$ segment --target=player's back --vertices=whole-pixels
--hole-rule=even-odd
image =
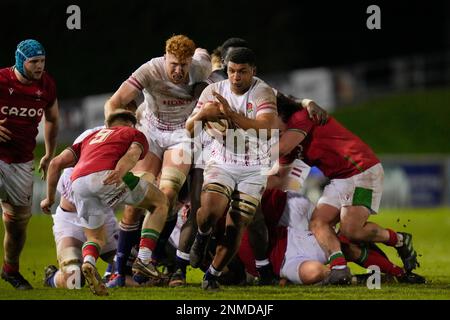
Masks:
[[[114,169],[117,163],[120,159],[128,150],[132,142],[141,145],[142,151],[140,159],[144,157],[148,150],[148,142],[143,133],[131,127],[125,126],[115,126],[117,127],[105,128],[92,133],[85,138],[82,142],[74,145],[71,148],[75,155],[79,159],[75,167],[71,177],[72,181],[79,177],[95,172]]]

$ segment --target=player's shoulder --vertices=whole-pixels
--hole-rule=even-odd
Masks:
[[[6,67],[8,68],[4,68],[0,69],[0,83],[8,83],[11,79],[11,67]]]
[[[157,57],[153,58],[141,65],[141,66],[138,70],[145,72],[153,73],[158,72],[156,73],[160,73],[164,71],[164,58],[162,55],[161,57]]]
[[[254,91],[263,92],[266,94],[273,96],[275,96],[275,92],[274,92],[273,88],[264,81],[261,79],[257,77],[254,77],[254,81],[252,87],[252,88]]]

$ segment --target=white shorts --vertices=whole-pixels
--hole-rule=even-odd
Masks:
[[[131,190],[128,185],[123,182],[118,187],[115,185],[103,185],[103,181],[111,170],[105,170],[77,178],[72,184],[73,197],[75,205],[77,209],[78,215],[83,226],[89,229],[95,229],[101,226],[104,222],[106,217],[105,212],[109,209],[121,204],[137,205],[143,200],[148,190],[150,183],[142,179],[137,178],[137,184]]]
[[[309,231],[309,222],[313,213],[315,206],[308,198],[296,192],[288,191],[287,193],[286,204],[283,212],[278,224],[281,226],[289,227],[305,232]]]
[[[0,161],[0,200],[5,201],[15,206],[31,206],[32,201],[34,168],[33,167],[33,160],[25,163],[16,163],[8,164],[1,160]]]
[[[136,127],[139,130],[144,133],[146,137],[149,144],[149,151],[156,155],[162,161],[165,150],[179,149],[183,150],[186,154],[183,160],[179,158],[180,164],[185,163],[190,164],[191,162],[190,153],[191,155],[191,140],[188,134],[187,130],[183,129],[169,130],[162,130],[154,126],[147,118],[143,118],[140,122]]]
[[[236,165],[223,164],[219,165],[209,162],[206,166],[204,172],[204,181],[203,186],[212,183],[218,183],[229,187],[234,190],[244,193],[260,200],[265,189],[268,175],[261,175],[261,169],[259,166],[247,167]]]
[[[53,232],[57,249],[57,251],[60,247],[59,244],[63,238],[74,238],[82,242],[86,242],[86,238],[83,229],[83,225],[77,215],[77,212],[68,212],[64,211],[58,206],[54,215],[52,215],[53,221]],[[105,211],[106,244],[102,249],[101,254],[116,250],[118,238],[119,230],[118,224],[113,211],[111,208],[107,208]]]
[[[193,150],[192,149],[193,157],[193,168],[205,169],[206,164],[211,158],[211,151],[212,153],[211,145],[213,140],[210,136],[201,130],[200,137],[194,137],[192,144]]]
[[[332,179],[329,185],[326,186],[322,195],[318,202],[330,205],[340,209],[345,206],[365,206],[373,213],[377,213],[379,208],[382,194],[384,174],[382,165],[379,163],[361,173],[346,179]]]
[[[301,231],[295,228],[288,227],[288,241],[284,260],[280,270],[280,276],[286,278],[290,281],[297,284],[303,284],[299,276],[299,268],[304,261],[317,261],[323,264],[326,264],[327,258],[325,253],[320,246],[312,232]]]

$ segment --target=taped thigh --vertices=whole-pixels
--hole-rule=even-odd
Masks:
[[[166,188],[174,190],[176,194],[178,194],[182,187],[186,179],[186,175],[180,170],[174,167],[166,167],[161,170],[160,184],[160,189]]]
[[[225,196],[229,199],[231,199],[231,197],[233,190],[229,187],[219,183],[208,183],[210,184],[206,184],[202,189],[202,192],[206,192],[217,193]]]
[[[58,249],[58,261],[60,268],[64,274],[67,270],[68,266],[72,265],[76,265],[80,266],[82,261],[82,252],[80,248],[72,246],[61,249]]]
[[[242,216],[249,219],[253,219],[259,204],[259,200],[251,196],[244,193],[239,193],[235,192],[237,193],[233,193],[232,197],[231,210],[234,212],[238,213]]]
[[[154,184],[156,179],[154,175],[152,173],[144,171],[135,171],[137,172],[133,172],[133,173],[135,176],[148,182]]]

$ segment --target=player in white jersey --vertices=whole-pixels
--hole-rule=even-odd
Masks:
[[[57,189],[61,196],[60,203],[52,217],[54,222],[53,226],[53,230],[56,246],[59,269],[55,266],[51,265],[46,268],[45,273],[44,286],[72,289],[79,289],[82,285],[81,269],[82,255],[81,248],[86,239],[81,221],[77,214],[72,195],[72,183],[70,179],[73,168],[67,168],[63,172],[58,182]],[[104,261],[111,264],[116,251],[118,235],[118,225],[112,209],[108,208],[106,214],[106,244],[102,249],[101,256]],[[76,138],[74,144],[80,142],[88,135],[105,127],[100,126],[84,131],[81,135]]]
[[[203,259],[212,230],[219,218],[227,211],[231,203],[231,209],[227,215],[225,240],[222,244],[218,245],[215,257],[204,277],[202,284],[203,289],[213,291],[219,289],[217,279],[224,268],[236,253],[244,229],[253,218],[266,184],[267,177],[263,175],[261,170],[269,159],[270,143],[263,143],[263,137],[269,138],[276,118],[276,99],[272,89],[260,79],[253,77],[256,69],[254,53],[249,48],[237,48],[228,55],[228,79],[208,86],[202,93],[196,108],[186,123],[186,129],[192,134],[199,125],[206,121],[214,121],[218,118],[225,118],[231,125],[236,126],[238,130],[231,130],[226,134],[244,139],[233,146],[217,140],[213,140],[211,158],[205,167],[203,188],[201,198],[201,207],[197,213],[198,232],[190,253],[190,262],[192,266],[198,267]]]
[[[145,134],[149,143],[149,152],[143,160],[138,162],[133,171],[145,171],[157,176],[161,173],[159,188],[169,199],[171,208],[175,205],[177,195],[185,181],[191,165],[190,152],[190,141],[184,130],[185,122],[195,106],[196,100],[194,93],[195,84],[206,79],[211,72],[211,64],[210,57],[207,51],[196,47],[193,41],[184,35],[177,35],[167,39],[164,56],[152,59],[137,69],[121,86],[105,104],[105,115],[115,109],[124,107],[142,91],[145,99],[141,119],[137,128]],[[125,227],[120,231],[119,244],[120,249],[123,238],[133,238],[125,233],[139,232],[137,226],[141,212],[127,205],[121,223]],[[160,234],[159,242],[163,247],[170,234],[176,221],[174,211],[170,208],[166,226]],[[129,250],[119,256],[118,262],[126,263]]]

